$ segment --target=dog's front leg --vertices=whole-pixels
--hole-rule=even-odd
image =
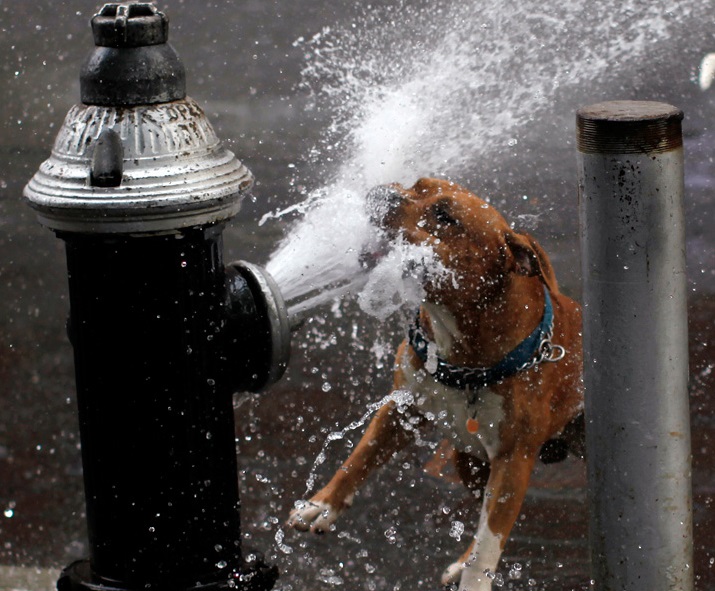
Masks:
[[[287,525],[301,531],[311,531],[315,533],[324,533],[329,530],[343,511],[351,505],[354,494],[371,472],[381,466],[408,443],[413,436],[401,426],[403,420],[394,402],[389,402],[380,408],[370,423],[365,433],[351,454],[334,475],[327,485],[318,492],[308,501],[299,501],[291,513]]]
[[[490,476],[487,483],[479,525],[468,559],[464,565],[461,575],[459,591],[490,591],[493,578],[506,540],[519,514],[528,486],[538,449],[531,449],[532,446],[517,445],[506,453],[501,453],[492,460]]]

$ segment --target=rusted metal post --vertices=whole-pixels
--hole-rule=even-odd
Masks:
[[[683,185],[682,112],[668,104],[634,101],[615,101],[585,107],[577,113],[580,218],[584,296],[584,374],[586,398],[586,432],[591,520],[591,554],[597,591],[690,591],[693,587],[692,548],[690,427],[687,389],[688,367]]]

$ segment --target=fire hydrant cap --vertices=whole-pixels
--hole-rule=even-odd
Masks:
[[[180,101],[129,108],[77,105],[69,111],[55,141],[51,156],[44,162],[25,188],[24,194],[38,212],[41,223],[55,230],[95,233],[153,233],[218,222],[230,218],[238,212],[242,198],[254,182],[252,174],[220,141],[204,113],[194,100],[187,98]]]
[[[25,188],[24,194],[35,209],[41,222],[56,231],[91,233],[156,233],[173,232],[183,228],[222,222],[237,214],[243,196],[254,182],[251,173],[220,141],[200,106],[186,95],[184,66],[168,42],[168,19],[149,2],[107,3],[93,19],[92,24],[96,45],[80,73],[82,103],[69,111],[55,141],[51,156],[43,164]]]
[[[91,20],[95,46],[82,69],[80,82],[82,102],[89,105],[126,106],[153,104],[183,99],[186,95],[186,80],[184,66],[176,52],[168,42],[168,18],[152,4],[147,2],[107,3]]]

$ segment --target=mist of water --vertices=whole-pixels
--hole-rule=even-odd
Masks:
[[[390,7],[367,7],[365,15],[347,27],[323,30],[311,38],[295,42],[307,55],[302,84],[312,97],[312,108],[332,121],[303,165],[323,173],[326,182],[308,193],[301,203],[263,219],[295,213],[299,217],[266,266],[290,300],[301,301],[301,312],[348,292],[359,294],[364,310],[380,317],[390,314],[398,300],[419,300],[420,294],[408,277],[365,268],[360,255],[380,241],[365,211],[365,194],[374,185],[398,181],[409,185],[421,176],[441,176],[458,180],[476,169],[480,175],[510,174],[494,164],[518,150],[522,138],[544,130],[544,122],[554,118],[554,105],[567,105],[569,121],[580,104],[592,101],[591,91],[648,58],[654,47],[678,32],[703,9],[692,3],[630,0],[575,0],[552,4],[531,0],[514,3],[432,1],[422,4],[406,1]],[[402,245],[390,262],[396,267],[421,256]]]

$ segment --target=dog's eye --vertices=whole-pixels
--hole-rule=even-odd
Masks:
[[[433,205],[432,210],[434,216],[438,223],[449,226],[454,226],[459,225],[459,221],[452,215],[450,204],[448,201],[440,201]]]

